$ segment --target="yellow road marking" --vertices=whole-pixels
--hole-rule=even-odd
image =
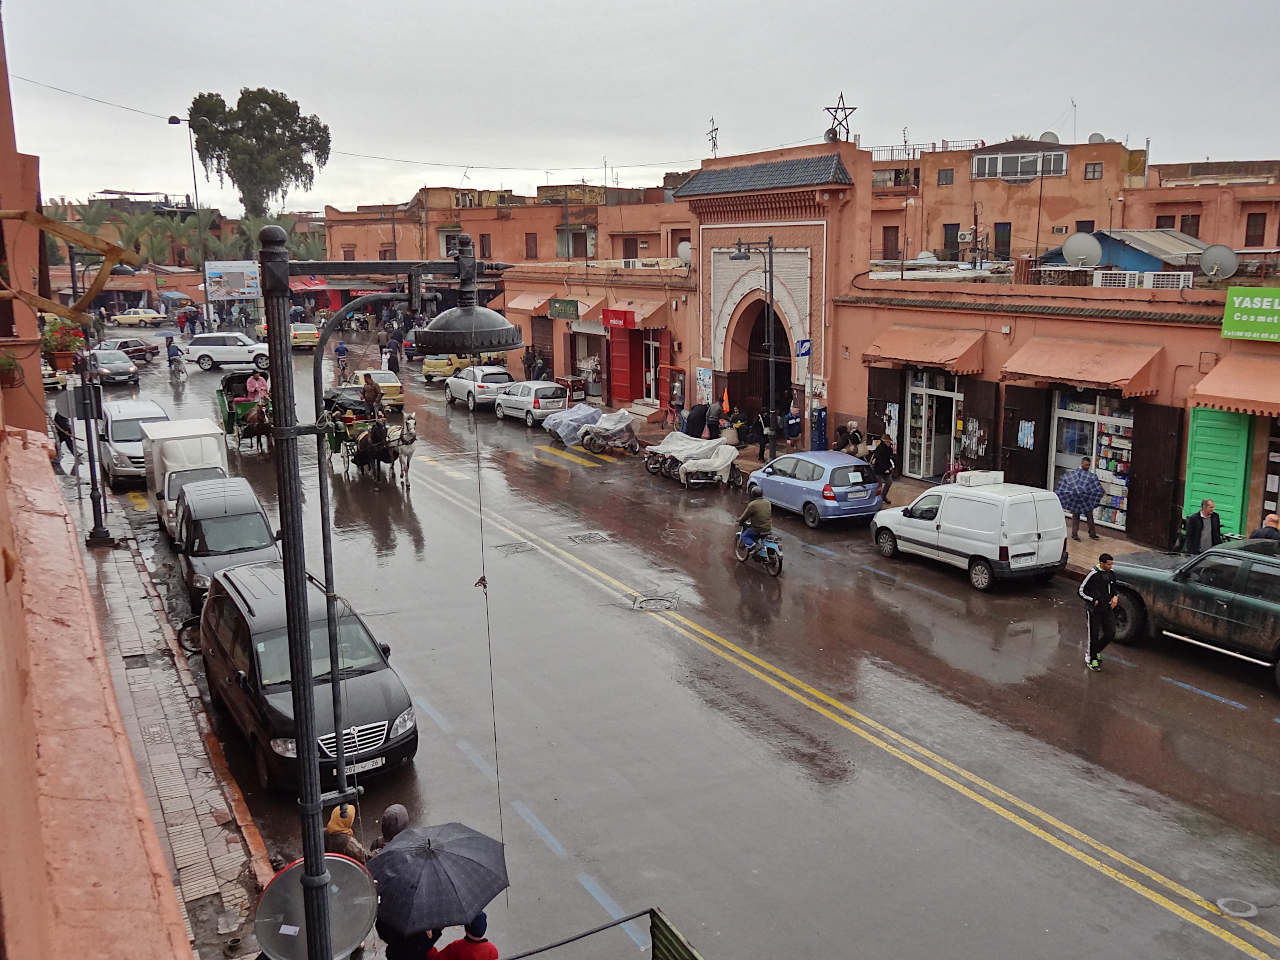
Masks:
[[[1184,898],[1197,907],[1273,945],[1280,945],[1280,938],[1250,922],[1223,916],[1218,907],[1193,891],[1103,843],[822,692],[785,671],[673,611],[648,612],[680,634],[807,707],[1047,843],[1256,960],[1276,960],[1248,942],[1090,855],[924,762],[923,757],[1039,819]],[[643,594],[547,540],[492,511],[486,511],[486,521],[510,534],[540,545],[544,552],[556,554],[590,581],[635,598]],[[473,505],[436,484],[438,491],[473,514],[479,515]],[[887,741],[892,740],[920,756],[915,757]],[[876,733],[864,729],[846,717],[853,718]]]
[[[534,447],[535,450],[550,454],[588,467],[600,467],[599,463],[578,456],[567,451],[558,450],[549,446],[542,445]]]
[[[570,449],[572,449],[597,458],[610,463],[617,462],[617,458],[609,455],[591,452],[580,445],[576,445]]]
[[[135,511],[140,512],[147,512],[150,508],[150,504],[144,495],[137,491],[130,491],[126,496],[132,504]]]

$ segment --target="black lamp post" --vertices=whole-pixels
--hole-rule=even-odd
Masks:
[[[172,114],[168,119],[168,125],[174,125],[187,124],[189,137],[189,150],[191,163],[193,183],[193,196],[197,229],[200,235],[201,266],[205,297],[204,317],[208,317],[209,294],[208,287],[207,260],[207,239],[208,227],[201,224],[197,177],[193,134],[192,129],[193,122],[190,117],[184,118]],[[208,123],[204,118],[196,118],[203,122]]]
[[[750,261],[752,252],[759,252],[764,257],[769,315],[767,319],[766,332],[766,342],[769,364],[768,377],[770,414],[767,419],[766,434],[769,439],[769,454],[771,460],[777,458],[776,432],[776,424],[778,420],[775,367],[775,342],[774,329],[776,315],[774,309],[774,238],[770,235],[765,242],[744,242],[739,238],[735,252],[728,257],[733,261]]]

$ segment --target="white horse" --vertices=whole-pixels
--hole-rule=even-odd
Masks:
[[[410,413],[405,416],[398,435],[390,439],[396,452],[396,458],[391,467],[393,480],[395,476],[396,463],[399,465],[401,482],[406,491],[409,486],[409,466],[416,440],[416,413]]]

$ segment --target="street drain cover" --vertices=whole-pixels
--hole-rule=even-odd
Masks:
[[[1219,898],[1216,903],[1223,913],[1229,916],[1242,919],[1257,917],[1258,911],[1257,906],[1237,898]]]
[[[126,670],[132,670],[145,668],[150,666],[150,662],[148,656],[144,654],[136,654],[122,657]]]
[[[494,549],[509,557],[514,555],[535,550],[535,547],[530,543],[523,541],[518,541],[499,545],[495,545]]]
[[[675,609],[676,605],[676,598],[672,597],[643,597],[637,598],[633,601],[633,609],[648,612],[653,612],[671,610]]]
[[[596,531],[589,532],[570,536],[567,538],[572,542],[579,544],[594,544],[610,542],[608,536],[603,533]]]

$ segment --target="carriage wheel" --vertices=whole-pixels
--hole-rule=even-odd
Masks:
[[[342,452],[343,468],[344,474],[348,472],[351,461],[350,445],[344,442],[342,446]]]

